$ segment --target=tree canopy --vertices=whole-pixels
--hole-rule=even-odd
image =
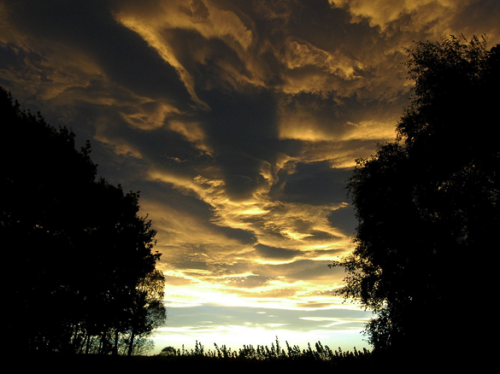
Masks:
[[[340,292],[346,297],[357,299],[377,316],[367,324],[366,332],[375,349],[429,348],[437,350],[450,346],[466,345],[479,315],[477,303],[492,290],[493,284],[486,278],[492,267],[488,264],[500,225],[500,144],[493,133],[498,124],[497,104],[500,100],[500,45],[487,49],[485,40],[452,37],[438,42],[418,42],[414,48],[407,50],[409,59],[406,64],[411,79],[416,82],[410,104],[398,124],[396,141],[379,146],[375,155],[366,159],[359,159],[347,186],[359,221],[353,241],[356,246],[352,254],[332,265],[344,267],[347,272],[346,285]]]
[[[23,350],[65,352],[132,353],[138,342],[165,320],[165,310],[161,302],[163,297],[164,277],[155,267],[160,255],[152,252],[156,232],[151,227],[151,222],[139,215],[139,192],[124,193],[121,186],[113,186],[103,179],[96,179],[97,166],[90,160],[90,143],[79,151],[75,149],[74,133],[64,127],[56,129],[45,122],[42,116],[24,112],[6,91],[0,88],[0,109],[2,140],[0,151],[0,234],[4,284],[6,288],[4,308],[10,349]]]

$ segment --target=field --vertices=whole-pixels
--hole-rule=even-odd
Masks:
[[[249,345],[237,351],[215,345],[215,349],[206,350],[202,344],[197,343],[194,350],[181,350],[167,349],[162,355],[146,356],[81,355],[49,354],[22,354],[9,356],[8,360],[16,372],[31,372],[48,371],[52,373],[76,373],[80,374],[113,373],[189,373],[194,372],[221,373],[255,372],[259,374],[268,373],[310,373],[314,372],[329,373],[435,373],[444,371],[450,373],[454,372],[452,364],[442,357],[438,362],[430,357],[435,355],[394,354],[374,353],[367,350],[343,352],[339,349],[334,351],[318,342],[314,346],[301,350],[296,346],[286,345],[283,349],[277,340],[275,345],[254,347]]]

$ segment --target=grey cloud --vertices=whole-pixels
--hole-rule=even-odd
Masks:
[[[317,162],[313,163],[298,163],[294,174],[288,175],[280,199],[283,201],[289,201],[302,203],[315,204],[319,205],[341,203],[346,201],[346,179],[351,175],[351,170],[341,169],[332,169],[328,162]]]
[[[199,20],[203,20],[207,18],[209,14],[209,11],[205,4],[200,0],[193,0],[190,5],[192,10],[192,13],[196,20],[201,21]]]
[[[237,83],[232,81],[233,76],[228,71],[228,65],[232,68],[239,74],[250,78],[251,72],[247,70],[245,64],[240,58],[236,52],[222,40],[214,38],[210,39],[206,39],[198,32],[194,30],[178,29],[169,29],[164,32],[164,38],[173,47],[176,57],[189,72],[193,75],[197,90],[203,90],[222,89],[228,91],[239,88]],[[199,56],[203,56],[201,61]]]
[[[20,31],[31,34],[33,38],[42,40],[55,40],[79,51],[85,53],[96,61],[111,79],[129,89],[144,96],[159,98],[166,98],[175,102],[179,106],[183,106],[190,101],[190,97],[174,68],[165,62],[140,36],[121,25],[114,19],[110,5],[102,1],[73,2],[52,0],[43,2],[29,0],[21,2],[14,2],[7,5],[13,22]],[[50,42],[46,48],[51,49]]]
[[[203,261],[198,261],[190,259],[190,255],[186,254],[184,258],[180,261],[171,262],[169,263],[177,268],[177,269],[186,270],[192,269],[197,270],[209,270],[209,267],[210,268],[208,263]]]
[[[341,230],[345,234],[349,236],[353,235],[355,233],[355,229],[357,225],[357,220],[355,217],[354,210],[352,205],[347,205],[349,206],[341,208],[333,211],[328,215],[328,220],[332,226]]]
[[[253,289],[259,287],[265,286],[271,278],[262,276],[251,276],[238,278],[233,277],[228,279],[227,285],[230,287],[234,287],[244,289]]]
[[[204,117],[206,131],[214,150],[215,157],[222,170],[226,184],[226,191],[230,197],[237,200],[249,198],[254,190],[265,182],[260,174],[261,167],[263,162],[269,162],[272,166],[276,161],[278,153],[276,149],[277,140],[276,129],[275,103],[272,94],[264,92],[256,92],[252,95],[244,95],[236,93],[226,95],[216,91],[200,94],[213,110]]]
[[[32,64],[43,74],[41,63],[45,60],[43,56],[36,52],[29,50],[22,49],[18,47],[11,43],[4,45],[0,45],[0,68],[5,70],[14,69],[18,70],[19,73],[29,74],[30,67],[28,63],[29,61]],[[44,78],[43,76],[39,77],[43,80]]]
[[[254,247],[256,251],[261,257],[269,259],[291,259],[301,254],[301,251],[274,247],[259,244]]]
[[[210,320],[213,325],[242,324],[251,321],[252,325],[267,330],[276,328],[268,325],[270,322],[275,323],[281,323],[286,325],[293,326],[296,331],[309,331],[323,327],[330,321],[337,319],[351,321],[360,327],[365,319],[370,317],[371,313],[361,310],[357,311],[331,310],[326,311],[322,310],[315,310],[304,311],[261,308],[235,307],[226,307],[212,304],[191,308],[169,308],[169,327],[195,326],[201,329],[205,327],[201,321]],[[273,341],[265,344],[276,343]],[[336,329],[333,326],[328,329]],[[274,316],[271,321],[270,315]],[[339,326],[340,329],[346,326]],[[222,342],[216,342],[218,345]],[[266,313],[258,313],[264,311]]]
[[[479,36],[484,34],[488,37],[490,46],[500,41],[500,34],[495,32],[498,28],[498,19],[500,19],[500,5],[498,1],[492,0],[483,0],[481,1],[472,1],[464,8],[462,12],[455,17],[453,21],[453,25],[454,29],[459,30],[467,37],[471,37],[473,35]]]
[[[313,230],[310,232],[311,236],[305,237],[304,240],[309,241],[332,241],[339,240],[340,238],[327,232],[317,230]]]
[[[302,280],[305,281],[313,281],[316,279],[323,277],[331,279],[334,279],[336,268],[332,270],[328,266],[329,262],[306,260],[297,260],[290,263],[275,265],[273,265],[273,272],[285,276],[289,282]],[[259,271],[258,267],[255,271]]]
[[[251,198],[253,192],[261,185],[267,183],[260,174],[260,168],[262,161],[248,155],[240,153],[235,150],[224,150],[226,151],[217,157],[217,160],[222,167],[225,183],[225,192],[234,200],[243,200]]]
[[[223,234],[228,238],[231,239],[235,239],[239,241],[241,243],[250,245],[256,242],[257,239],[253,233],[246,230],[227,227],[217,226],[217,230]]]

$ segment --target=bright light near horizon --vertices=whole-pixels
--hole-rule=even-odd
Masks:
[[[363,310],[358,307],[357,310],[345,308],[316,310],[302,308],[298,310],[273,309],[265,307],[231,307],[212,304],[206,304],[194,307],[167,308],[167,325],[158,329],[152,337],[155,343],[155,351],[149,354],[155,354],[165,347],[170,346],[182,350],[183,345],[186,350],[194,349],[196,341],[204,345],[205,350],[214,349],[214,342],[220,347],[223,345],[236,351],[246,345],[272,346],[278,336],[281,347],[286,347],[286,341],[292,346],[297,345],[302,349],[306,349],[309,342],[312,346],[318,341],[334,350],[340,346],[343,351],[370,347],[360,332],[372,314]]]
[[[158,354],[164,347],[171,346],[177,349],[191,350],[195,348],[196,341],[204,345],[205,351],[214,350],[214,342],[220,347],[223,345],[236,351],[244,346],[253,345],[256,349],[257,345],[272,347],[271,344],[276,343],[276,336],[279,340],[280,346],[286,350],[286,341],[291,346],[298,345],[300,349],[307,349],[309,342],[314,349],[315,343],[319,341],[323,346],[327,345],[333,350],[340,348],[344,351],[360,350],[364,348],[371,349],[360,330],[343,330],[299,332],[287,330],[279,327],[271,331],[260,328],[241,326],[215,326],[204,331],[197,330],[189,331],[189,328],[164,328],[153,335],[152,339],[155,343],[155,349],[148,354]]]

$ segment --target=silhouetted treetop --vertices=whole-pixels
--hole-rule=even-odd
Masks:
[[[65,127],[55,128],[46,123],[42,116],[21,111],[19,106],[5,90],[0,88],[0,123],[3,142],[0,151],[0,234],[2,259],[7,269],[3,273],[4,284],[9,284],[4,297],[10,302],[3,308],[7,315],[7,333],[11,350],[20,350],[116,353],[132,353],[139,342],[165,320],[165,311],[162,304],[164,281],[163,274],[154,268],[161,255],[152,252],[156,232],[151,227],[151,222],[139,215],[139,192],[124,193],[121,186],[113,186],[103,179],[96,179],[97,167],[90,158],[90,142],[79,151],[75,149],[74,133]],[[150,321],[153,314],[157,317],[154,323]]]
[[[500,225],[500,144],[493,134],[498,124],[497,106],[500,101],[500,45],[488,50],[484,40],[451,37],[438,42],[417,42],[415,48],[407,51],[409,58],[407,65],[411,79],[416,82],[411,102],[398,124],[396,142],[380,145],[375,155],[367,159],[359,159],[348,185],[359,224],[354,239],[356,247],[350,256],[332,265],[344,267],[348,274],[345,287],[341,292],[345,297],[359,299],[366,308],[374,311],[376,316],[365,329],[375,349],[428,349],[433,353],[450,346],[462,353],[464,340],[475,336],[467,330],[475,327],[461,325],[461,320],[478,319],[478,313],[474,302],[491,293],[493,284],[486,277],[491,268],[490,261]],[[479,265],[473,260],[479,253],[487,259]]]

